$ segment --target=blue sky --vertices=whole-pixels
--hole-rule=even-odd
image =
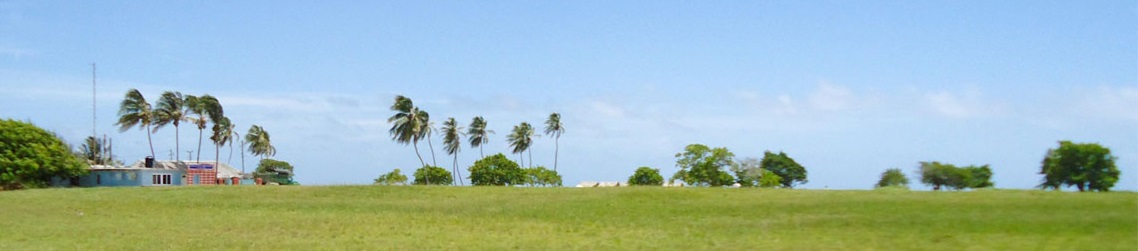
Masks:
[[[508,152],[504,134],[521,121],[540,125],[551,111],[561,113],[567,130],[560,140],[560,169],[568,186],[581,181],[622,181],[641,165],[659,168],[666,177],[676,171],[674,154],[690,143],[727,147],[739,157],[761,157],[764,151],[784,151],[809,169],[807,188],[867,189],[886,168],[903,168],[914,181],[918,161],[940,161],[959,165],[990,164],[998,188],[1032,188],[1040,181],[1039,166],[1044,153],[1060,140],[1101,143],[1113,150],[1123,175],[1115,189],[1138,190],[1138,5],[1132,1],[580,1],[449,1],[445,2],[271,1],[212,2],[128,1],[0,1],[0,117],[32,121],[76,144],[91,133],[91,63],[98,63],[97,131],[114,139],[115,153],[129,163],[148,155],[145,133],[137,129],[119,133],[113,125],[123,93],[136,87],[153,101],[165,90],[217,96],[242,132],[254,123],[267,128],[281,158],[297,167],[297,179],[304,184],[364,184],[394,168],[410,171],[419,164],[412,149],[389,140],[388,106],[395,95],[407,95],[440,122],[450,116],[467,125],[473,116],[485,116],[495,133],[486,153]],[[554,140],[542,136],[532,148],[535,164],[552,166]],[[175,144],[173,127],[152,135],[159,159],[167,159]],[[478,151],[465,145],[458,158],[463,169],[477,159]],[[183,127],[181,149],[196,149],[196,131]],[[441,150],[441,136],[433,139],[439,165],[449,168],[450,160]],[[204,159],[214,151],[206,138]]]

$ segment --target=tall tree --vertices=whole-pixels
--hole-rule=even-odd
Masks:
[[[406,144],[412,144],[416,154],[421,163],[421,166],[427,166],[420,153],[417,148],[417,143],[424,134],[425,117],[430,117],[428,113],[420,110],[414,106],[412,100],[402,95],[396,96],[393,104],[390,109],[397,113],[387,119],[392,126],[389,132],[397,143]]]
[[[485,119],[481,116],[477,116],[473,118],[473,119],[468,129],[467,135],[470,137],[469,139],[471,147],[478,147],[482,158],[485,158],[483,151],[482,145],[489,142],[488,134],[494,133],[494,130],[487,130],[487,123]]]
[[[270,136],[268,132],[258,125],[253,125],[248,131],[245,136],[245,140],[249,145],[247,150],[255,156],[260,156],[262,160],[267,156],[274,156],[276,152],[275,146],[272,146]]]
[[[1112,155],[1110,149],[1095,143],[1074,143],[1070,141],[1060,141],[1057,149],[1049,149],[1043,161],[1040,174],[1044,174],[1044,181],[1038,186],[1044,189],[1058,189],[1063,186],[1075,186],[1080,192],[1088,190],[1095,191],[1109,191],[1119,179],[1120,173],[1115,164],[1116,156]]]
[[[233,130],[233,126],[229,118],[224,116],[217,119],[212,127],[212,134],[210,138],[215,144],[215,165],[219,165],[219,149],[227,143],[231,145],[233,140],[233,137],[235,133]]]
[[[457,169],[457,155],[460,150],[462,142],[462,128],[452,116],[444,122],[442,130],[444,137],[444,150],[449,154],[453,156],[453,161],[452,166],[453,174],[457,176],[456,180],[458,181],[459,185],[464,185],[462,182],[462,177],[459,169]]]
[[[150,135],[151,133],[150,125],[152,124],[154,117],[151,106],[137,89],[130,89],[125,95],[125,97],[120,106],[119,117],[119,121],[115,124],[119,126],[120,132],[124,132],[134,126],[145,127],[152,157],[155,156],[152,140]]]
[[[787,188],[793,188],[795,185],[808,183],[807,176],[807,171],[805,168],[783,152],[776,154],[766,150],[760,164],[762,169],[769,170],[780,177],[782,187]]]
[[[672,182],[676,179],[681,179],[689,185],[698,186],[724,186],[734,184],[734,177],[724,169],[736,165],[734,161],[734,154],[724,147],[711,148],[701,144],[692,144],[685,147],[685,151],[674,155],[677,159],[676,166],[681,169],[673,175]]]
[[[199,138],[196,161],[200,161],[201,147],[204,130],[212,119],[220,118],[223,114],[222,108],[217,99],[207,94],[200,97],[198,97],[191,95],[186,95],[186,100],[185,104],[190,113],[197,115],[199,116],[196,118],[190,118],[190,121],[194,123],[199,130]]]
[[[527,151],[532,144],[532,139],[535,135],[533,127],[527,122],[523,122],[515,127],[508,138],[509,145],[513,148],[512,152],[520,155]],[[530,153],[530,165],[532,168],[532,150]]]
[[[435,132],[434,121],[430,121],[428,116],[424,116],[423,132],[426,136],[428,143],[431,155],[432,161],[432,165],[437,167],[437,161],[433,147],[433,143],[432,136]]]
[[[161,96],[154,111],[155,121],[153,132],[157,132],[161,128],[169,124],[174,125],[176,134],[175,139],[176,144],[175,153],[175,161],[180,161],[180,139],[179,126],[181,121],[186,121],[187,117],[185,113],[185,97],[179,92],[166,91]]]
[[[546,135],[551,136],[555,138],[555,156],[554,171],[557,171],[557,167],[559,151],[559,139],[561,135],[565,130],[561,122],[561,115],[558,113],[552,113],[545,122],[546,126],[544,131]]]

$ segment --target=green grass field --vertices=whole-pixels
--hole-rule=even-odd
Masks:
[[[48,189],[0,192],[0,250],[178,249],[323,249],[521,249],[525,250],[604,249],[728,250],[793,249],[816,250],[1135,250],[1138,246],[1138,194],[1130,192],[1086,193],[999,190],[960,192],[772,190],[707,188],[547,188],[339,186],[323,187],[247,186],[243,187],[203,187]]]

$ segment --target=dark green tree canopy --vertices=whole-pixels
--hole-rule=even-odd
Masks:
[[[933,161],[934,162],[920,162],[920,166],[921,182],[928,185],[933,186],[933,190],[940,190],[942,187],[957,190],[961,190],[969,188],[978,188],[991,187],[994,185],[990,180],[992,173],[988,165],[959,167],[949,164],[945,164]]]
[[[883,172],[879,181],[875,186],[879,188],[884,187],[903,187],[907,188],[910,181],[902,171],[898,168],[890,168]]]
[[[734,154],[730,152],[727,148],[719,147],[713,149],[701,144],[692,144],[685,147],[685,151],[674,155],[677,159],[676,166],[681,169],[673,176],[673,180],[678,179],[682,180],[689,185],[696,186],[724,186],[734,184],[734,178],[724,169],[734,165]]]
[[[416,170],[414,174],[415,180],[412,182],[416,185],[449,185],[453,183],[453,177],[450,172],[443,168],[435,166],[425,166]]]
[[[795,185],[807,183],[807,170],[802,166],[783,152],[776,154],[766,150],[760,164],[761,168],[768,170],[780,177],[780,183],[782,187],[789,188],[793,188]]]
[[[1049,149],[1043,161],[1040,173],[1044,175],[1044,181],[1038,186],[1044,189],[1058,189],[1064,186],[1075,186],[1080,191],[1109,191],[1118,180],[1120,173],[1115,164],[1117,157],[1111,154],[1110,149],[1095,143],[1073,143],[1069,141],[1060,141],[1058,149]]]
[[[10,190],[28,188],[39,188],[49,186],[53,177],[66,178],[78,177],[88,173],[88,167],[81,158],[70,151],[71,147],[55,135],[32,124],[13,120],[0,120],[0,190]]]
[[[470,174],[471,184],[478,186],[510,186],[525,184],[525,171],[520,168],[518,164],[510,160],[504,155],[500,153],[495,155],[489,156],[475,162],[468,170]]]
[[[663,184],[663,176],[659,173],[659,169],[654,169],[650,167],[640,167],[635,171],[633,175],[629,177],[628,184],[632,185],[645,186],[659,186]]]

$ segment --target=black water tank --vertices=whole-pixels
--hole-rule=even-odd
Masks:
[[[153,156],[147,156],[145,159],[145,167],[149,168],[153,168],[154,166],[155,161]]]

